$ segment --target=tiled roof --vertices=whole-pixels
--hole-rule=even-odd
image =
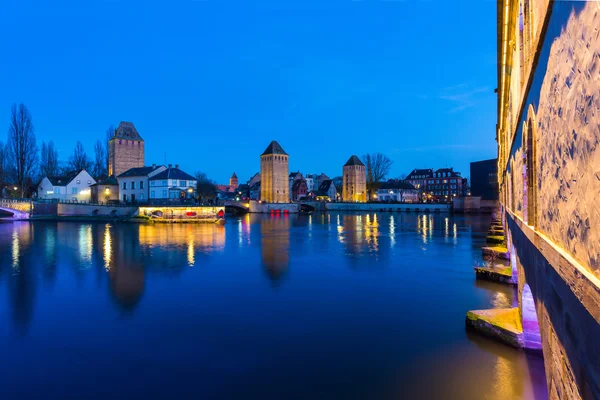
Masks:
[[[124,177],[129,177],[146,176],[158,168],[162,167],[160,166],[144,166],[146,167],[132,168],[126,171],[118,176],[119,178]]]
[[[115,138],[131,140],[144,141],[134,126],[131,122],[122,121],[119,125],[115,132],[114,136]]]
[[[280,144],[276,141],[272,141],[266,149],[262,154],[263,155],[278,154],[287,155],[287,154],[283,149]]]
[[[51,182],[52,186],[67,186],[75,177],[78,173],[73,173],[75,174],[70,174],[62,176],[49,176],[47,177],[50,182]]]
[[[322,182],[318,189],[318,191],[328,192],[330,190],[330,186],[333,184],[333,180],[332,180],[329,179]]]
[[[410,177],[414,175],[419,176],[433,177],[433,170],[431,169],[415,169],[410,173],[408,178],[410,179]]]
[[[345,165],[343,166],[352,166],[356,165],[360,166],[364,166],[364,164],[356,155],[352,155]]]
[[[111,185],[118,186],[118,182],[115,176],[113,175],[101,181],[100,181],[93,185],[91,186],[97,186],[95,185],[102,186],[107,186]]]
[[[299,186],[305,185],[306,187],[306,181],[302,179],[298,180],[296,180],[292,186],[292,190],[294,191],[299,189],[301,187]]]
[[[399,189],[410,190],[414,190],[415,188],[412,184],[399,180],[392,180],[385,182],[380,185],[379,189]]]
[[[186,173],[178,168],[171,167],[166,169],[150,178],[149,180],[160,180],[169,179],[190,180],[196,180],[196,178]]]

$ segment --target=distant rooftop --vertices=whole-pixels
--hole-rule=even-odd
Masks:
[[[356,165],[360,166],[364,166],[364,164],[356,155],[352,155],[345,165],[343,166],[354,166]]]
[[[132,122],[121,121],[119,125],[115,131],[114,138],[125,139],[130,140],[143,141],[142,137],[139,134]]]
[[[262,154],[263,155],[278,154],[287,155],[287,154],[283,149],[281,145],[276,141],[272,141],[266,149]]]

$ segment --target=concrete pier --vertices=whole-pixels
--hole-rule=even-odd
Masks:
[[[475,267],[476,279],[490,281],[505,284],[516,285],[517,283],[514,279],[512,273],[512,268],[509,266],[499,265],[495,265],[490,267]]]
[[[520,319],[518,308],[511,308],[507,309],[472,310],[466,314],[466,326],[484,335],[498,340],[515,348],[520,349],[524,349],[524,338],[522,325]]]

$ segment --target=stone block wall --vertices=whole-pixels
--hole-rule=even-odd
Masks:
[[[145,158],[144,141],[136,140],[130,140],[114,137],[109,143],[109,163],[108,174],[117,176],[132,168],[139,168],[144,166]]]
[[[518,294],[521,299],[525,285],[529,286],[534,297],[543,348],[543,352],[550,399],[589,399],[600,398],[600,341],[596,340],[600,337],[600,290],[593,274],[586,274],[584,268],[575,264],[573,259],[563,254],[561,250],[511,214],[506,213],[507,226],[516,257],[518,272]],[[522,316],[522,305],[520,300],[519,307]]]
[[[538,60],[516,129],[502,189],[505,206],[522,219],[550,238],[592,272],[600,275],[600,230],[593,228],[600,225],[600,206],[597,200],[600,196],[600,84],[600,2],[576,2],[564,1],[551,3],[552,11],[548,20],[538,56]],[[539,18],[542,13],[538,2],[533,1],[534,17]],[[519,90],[515,86],[513,95],[518,96]],[[541,28],[536,24],[533,29],[537,33]],[[527,141],[528,134],[533,137],[532,143]]]

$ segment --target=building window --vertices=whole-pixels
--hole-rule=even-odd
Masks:
[[[76,194],[75,195],[78,193],[78,189],[75,187],[73,187],[72,190],[72,194]]]
[[[79,180],[77,180],[76,183],[79,184],[82,182]]]
[[[153,198],[151,199],[155,198],[155,192],[153,189],[150,193],[150,198]]]
[[[125,194],[123,194],[123,202],[127,202],[127,195]]]
[[[181,187],[185,187],[187,185],[187,181],[185,180],[180,180],[179,186]]]
[[[144,200],[144,194],[140,194],[139,198],[141,199],[139,200]]]
[[[131,189],[135,189],[135,183],[133,180],[131,183]]]
[[[162,193],[162,198],[167,198],[167,190],[163,190]]]
[[[144,189],[144,181],[140,181],[139,183],[139,187],[140,189]]]
[[[151,187],[155,186],[155,181],[150,181],[150,186],[153,186]]]
[[[162,186],[167,186],[168,184],[167,180],[163,180],[162,182]]]
[[[124,189],[128,189],[127,188],[126,182],[123,182],[122,188]]]

